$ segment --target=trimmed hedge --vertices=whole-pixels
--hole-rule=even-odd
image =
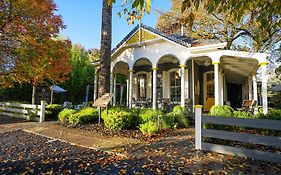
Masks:
[[[139,128],[142,133],[145,134],[150,135],[150,136],[154,134],[159,132],[159,127],[158,129],[157,123],[150,121],[148,122],[147,122],[143,124],[141,124]]]
[[[88,108],[84,108],[77,112],[69,116],[68,120],[69,124],[74,125],[79,125],[86,124],[99,121],[98,120],[98,109],[96,108],[86,107]]]
[[[164,112],[163,111],[159,109],[155,110],[151,109],[144,109],[140,111],[139,115],[141,123],[145,123],[150,121],[155,122],[159,121],[158,120],[158,116],[163,116],[164,114]]]
[[[222,106],[215,106],[215,105],[211,107],[209,114],[213,116],[227,116],[225,117],[233,116],[233,114],[235,110],[231,107],[226,105]]]
[[[116,107],[114,108],[110,108],[112,109],[108,110],[108,114],[106,116],[106,111],[103,111],[102,118],[104,121],[105,126],[112,129],[129,129],[131,126],[132,120],[134,115],[128,110],[124,108],[120,108]]]
[[[234,111],[233,113],[233,117],[240,118],[256,118],[256,116],[249,112],[243,111]]]
[[[72,109],[65,109],[63,110],[59,113],[58,118],[62,123],[67,123],[69,119],[69,117],[77,112],[76,110]]]

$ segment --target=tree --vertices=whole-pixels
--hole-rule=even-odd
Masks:
[[[99,96],[100,96],[106,93],[109,93],[110,89],[110,64],[111,52],[112,30],[112,4],[115,3],[115,0],[103,0],[102,15],[101,39],[100,56],[100,67],[98,83],[99,88],[98,92]],[[124,0],[122,4],[124,13],[128,15],[127,20],[129,23],[134,21],[137,18],[141,18],[142,14],[144,14],[144,11],[150,12],[150,8],[151,0]],[[126,4],[131,4],[130,8],[127,8]],[[118,14],[121,15],[121,13]]]
[[[103,0],[102,15],[101,39],[100,54],[100,67],[98,83],[99,88],[98,89],[98,96],[100,96],[106,93],[109,93],[110,89],[110,71],[111,51],[112,31],[112,8],[111,4],[108,3],[107,0]]]
[[[262,52],[269,49],[276,44],[277,44],[281,37],[279,34],[280,32],[280,28],[275,28],[272,26],[276,26],[278,22],[274,19],[272,19],[270,25],[272,28],[268,30],[260,30],[260,23],[255,20],[250,18],[250,13],[240,14],[243,19],[242,21],[236,20],[236,16],[232,14],[230,10],[220,12],[216,11],[208,12],[208,10],[203,4],[199,4],[197,8],[193,7],[189,7],[189,10],[184,10],[181,14],[182,1],[178,0],[172,0],[172,7],[170,11],[161,14],[158,20],[157,27],[165,32],[172,33],[177,32],[182,25],[187,26],[185,32],[190,36],[194,38],[209,39],[214,39],[222,41],[227,42],[227,50],[231,47],[238,48],[232,44],[239,38],[247,42],[247,45],[249,45],[252,51],[257,51]],[[241,45],[237,47],[241,50]]]
[[[68,61],[68,49],[71,45],[69,41],[63,40],[58,40],[54,39],[58,34],[60,29],[64,28],[64,26],[60,16],[54,14],[56,7],[52,0],[2,0],[0,3],[0,87],[11,87],[18,83],[21,84],[30,83],[34,85],[38,85],[44,83],[51,83],[62,82],[66,80],[66,75],[70,72],[71,67]]]
[[[91,84],[93,80],[95,69],[91,64],[91,62],[95,61],[97,58],[97,50],[86,51],[81,45],[73,45],[70,52],[70,56],[69,60],[71,64],[72,68],[72,69],[68,77],[68,80],[62,84],[62,88],[63,87],[68,91],[70,100],[71,101],[75,103],[80,103],[84,101],[85,94],[84,94],[87,84]]]

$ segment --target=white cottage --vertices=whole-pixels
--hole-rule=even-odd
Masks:
[[[209,42],[191,39],[180,35],[168,35],[145,25],[141,24],[133,29],[113,50],[111,61],[111,93],[116,93],[116,82],[115,77],[119,74],[127,77],[127,106],[131,107],[139,103],[148,105],[155,109],[166,103],[180,104],[182,106],[188,105],[191,111],[194,111],[194,105],[199,104],[204,105],[203,110],[208,112],[213,105],[222,105],[227,104],[236,107],[241,106],[242,101],[246,99],[258,100],[257,83],[256,75],[258,67],[261,67],[262,75],[262,101],[263,110],[266,114],[268,110],[267,103],[267,81],[266,70],[268,54],[225,50],[226,43]],[[115,97],[114,102],[121,101]]]

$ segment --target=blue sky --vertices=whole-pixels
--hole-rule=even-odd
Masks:
[[[74,43],[79,43],[87,49],[92,48],[99,48],[100,46],[101,15],[102,7],[102,0],[83,0],[79,1],[75,0],[54,0],[57,6],[58,10],[56,13],[61,15],[65,25],[68,27],[61,31],[61,36],[62,35],[68,38]],[[121,3],[122,0],[117,0],[117,3],[114,5],[113,10],[112,43],[113,47],[121,41],[126,34],[136,25],[128,25],[124,18],[118,18],[117,13],[121,10],[118,7]],[[170,0],[152,0],[152,9],[151,14],[145,16],[142,20],[143,23],[153,27],[155,26],[157,20],[157,16],[154,9],[165,10],[169,10],[171,5]]]

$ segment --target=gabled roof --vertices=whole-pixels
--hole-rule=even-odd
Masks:
[[[191,44],[193,44],[195,40],[182,36],[173,35],[169,35],[165,33],[153,28],[143,24],[141,24],[141,28],[153,33],[168,40],[176,43],[181,45],[185,47],[191,47]],[[137,30],[138,32],[139,26],[137,26],[126,36],[125,36],[123,40],[119,43],[117,45],[112,51],[113,54],[118,48],[119,48],[128,40],[132,37]]]

